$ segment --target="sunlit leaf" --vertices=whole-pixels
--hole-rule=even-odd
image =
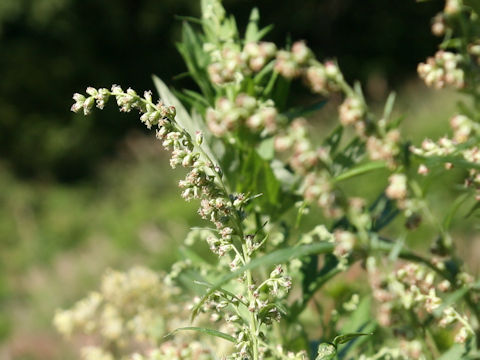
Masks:
[[[218,337],[231,342],[235,343],[236,339],[232,336],[228,334],[213,329],[198,327],[181,327],[183,328],[178,328],[173,331],[165,336],[164,338],[170,337],[174,335],[176,333],[182,331],[194,331],[203,333],[211,336]]]

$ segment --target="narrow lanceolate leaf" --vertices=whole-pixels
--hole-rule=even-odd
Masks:
[[[333,343],[335,346],[341,344],[343,344],[352,340],[358,337],[363,336],[367,336],[374,335],[371,333],[363,333],[357,332],[355,333],[351,333],[340,335],[334,338]]]
[[[241,276],[246,270],[252,270],[261,266],[267,266],[277,264],[284,263],[296,258],[300,258],[308,255],[332,252],[334,248],[334,244],[327,242],[318,242],[318,243],[286,248],[275,251],[261,257],[253,260],[249,263],[241,268],[224,276],[222,279],[209,289],[193,309],[191,317],[193,321],[202,305],[204,304],[208,297],[218,290],[225,284],[232,280]]]
[[[334,182],[338,182],[346,180],[350,178],[370,172],[376,170],[380,169],[384,169],[387,165],[383,162],[369,162],[361,165],[353,168],[340,174],[334,178]]]
[[[464,202],[470,198],[470,193],[466,193],[456,199],[453,204],[450,208],[448,212],[443,221],[443,226],[446,231],[448,231],[451,225],[453,219],[456,214],[457,214],[460,207]]]
[[[246,31],[245,36],[245,43],[258,41],[258,24],[260,17],[258,9],[256,7],[252,9]]]
[[[183,328],[178,328],[163,337],[166,338],[172,336],[176,333],[180,331],[195,331],[203,333],[212,336],[218,337],[234,343],[236,342],[236,340],[233,336],[213,329],[198,327],[181,327]]]

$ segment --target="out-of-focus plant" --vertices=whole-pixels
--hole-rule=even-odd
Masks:
[[[111,359],[119,357],[135,359],[365,359],[473,359],[478,357],[480,307],[478,299],[479,282],[469,275],[455,252],[455,239],[450,232],[452,220],[462,206],[470,206],[470,215],[478,209],[480,178],[478,64],[480,2],[475,1],[447,0],[444,12],[434,17],[433,33],[445,36],[440,51],[417,69],[427,85],[436,87],[453,86],[473,100],[459,104],[459,113],[452,118],[453,137],[424,141],[418,148],[400,135],[400,119],[393,116],[394,94],[389,97],[380,116],[368,107],[359,84],[347,84],[335,60],[319,61],[302,40],[283,48],[262,40],[271,27],[259,28],[259,13],[254,8],[245,32],[239,33],[234,17],[227,15],[219,0],[202,0],[202,18],[186,20],[178,48],[198,89],[172,93],[159,78],[153,78],[161,99],[157,102],[150,91],[143,94],[115,85],[110,89],[89,87],[84,95],[75,93],[72,110],[88,115],[95,106],[101,109],[112,99],[122,112],[139,111],[142,123],[153,129],[170,156],[171,167],[185,167],[189,172],[179,184],[184,200],[200,202],[199,215],[213,225],[192,229],[181,252],[183,259],[175,264],[163,282],[146,270],[107,275],[101,291],[56,316],[55,322],[62,334],[98,332],[104,345],[83,351],[86,359]],[[444,221],[435,216],[427,195],[442,173],[460,168],[466,182],[454,204],[446,204]],[[327,101],[341,98],[338,125],[317,145],[312,140],[306,115],[320,109]],[[356,264],[363,265],[365,286],[329,307],[321,293],[326,284],[335,284],[338,275],[354,269]],[[167,325],[170,307],[182,303],[171,296],[173,289],[196,294],[190,306],[192,322],[202,315],[202,323],[178,328],[156,327],[157,312]],[[434,239],[429,254],[412,252],[403,241],[408,233],[414,233],[424,219],[431,224]],[[360,181],[371,172],[385,188],[373,199],[352,196],[346,180]],[[291,82],[300,81],[318,96],[318,102],[305,107],[292,107],[288,101]],[[210,335],[232,343],[226,350],[213,347],[206,342],[190,342],[183,334],[194,331],[203,336]],[[315,206],[321,209],[325,217],[309,230],[304,232],[301,223]],[[194,250],[204,243],[219,258],[215,261]],[[405,225],[400,229],[391,226],[394,219],[403,219]],[[142,345],[133,344],[140,328]],[[178,309],[175,319],[183,313]]]

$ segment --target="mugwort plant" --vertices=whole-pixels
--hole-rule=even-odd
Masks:
[[[139,111],[140,119],[170,153],[170,166],[186,168],[186,177],[179,182],[182,198],[199,204],[198,213],[206,222],[204,227],[192,229],[185,240],[180,259],[167,274],[158,274],[141,266],[125,272],[108,271],[99,289],[67,310],[58,311],[53,322],[66,337],[78,333],[94,335],[96,345],[83,348],[84,360],[258,359],[480,359],[480,281],[468,272],[457,253],[459,238],[450,230],[456,213],[467,207],[471,216],[480,208],[480,0],[446,0],[444,10],[433,18],[432,32],[442,39],[437,53],[418,66],[418,74],[427,86],[439,89],[449,86],[465,96],[450,120],[451,134],[437,140],[427,139],[417,145],[400,134],[401,118],[394,116],[395,94],[390,94],[380,115],[367,105],[360,84],[349,85],[334,59],[319,60],[305,42],[299,40],[283,48],[264,40],[271,27],[259,28],[259,12],[254,8],[245,31],[239,33],[234,16],[228,15],[219,0],[201,0],[202,18],[185,21],[178,49],[197,88],[171,92],[160,79],[153,77],[160,99],[150,91],[140,94],[128,87],[87,88],[86,94],[75,94],[72,111],[88,115],[95,107],[101,109],[113,100],[122,112]],[[456,200],[444,206],[443,221],[436,213],[428,195],[447,172],[456,172],[463,185],[455,190]],[[326,104],[338,104],[338,123],[321,138],[306,117]],[[313,95],[314,103],[304,107],[291,105],[291,84],[303,84]],[[375,196],[360,196],[352,184],[372,175],[383,186]],[[411,236],[433,238],[429,249],[413,251],[404,239]],[[201,246],[207,246],[215,257],[205,256]],[[424,225],[430,235],[417,231]]]

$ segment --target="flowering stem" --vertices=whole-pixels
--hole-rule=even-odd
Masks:
[[[257,319],[254,311],[250,311],[250,322],[249,327],[252,346],[253,358],[255,360],[259,360],[258,347],[258,331],[259,329]],[[255,298],[253,292],[253,283],[251,271],[247,269],[246,273],[248,297],[250,306],[254,306]],[[245,244],[242,244],[243,255],[246,263],[250,263],[250,257],[248,254],[248,250]]]

